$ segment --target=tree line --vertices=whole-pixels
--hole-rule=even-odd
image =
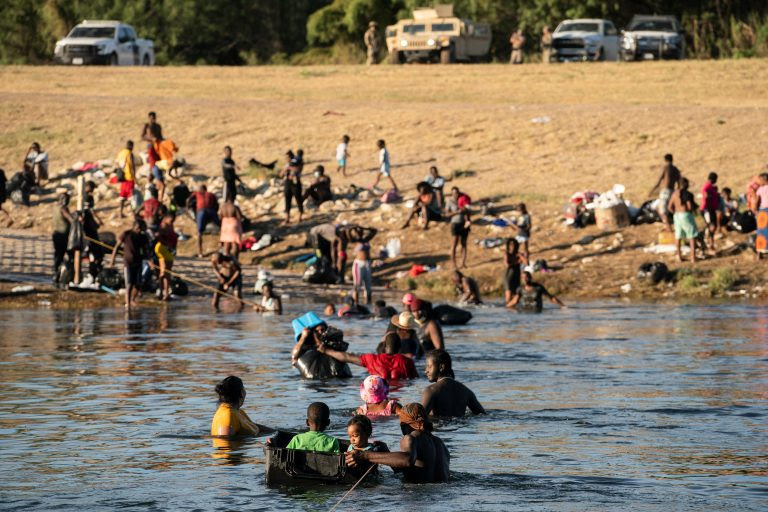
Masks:
[[[0,63],[51,63],[55,41],[84,19],[110,19],[123,21],[134,26],[140,37],[154,40],[158,64],[205,64],[228,65],[283,63],[353,63],[365,61],[362,38],[370,20],[377,21],[380,29],[401,19],[410,17],[413,8],[433,5],[429,0],[90,0],[4,0],[0,5]],[[493,30],[492,57],[506,61],[509,53],[509,34],[519,27],[527,37],[527,52],[536,52],[542,26],[547,25],[553,28],[563,19],[579,17],[609,18],[619,27],[625,26],[634,14],[674,14],[679,18],[686,33],[688,56],[695,58],[768,57],[768,1],[761,0],[454,0],[454,11],[457,16],[490,23]]]

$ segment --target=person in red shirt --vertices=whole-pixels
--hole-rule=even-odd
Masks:
[[[165,208],[158,199],[158,190],[155,188],[150,188],[150,198],[144,201],[141,206],[138,207],[135,213],[139,214],[139,208],[141,211],[141,216],[144,220],[151,231],[153,232],[157,231],[160,220],[165,213]]]
[[[373,353],[357,355],[352,353],[333,350],[328,348],[322,343],[318,345],[318,351],[340,361],[365,367],[371,375],[377,375],[388,380],[406,379],[417,378],[418,374],[413,359],[400,354],[401,344],[400,337],[395,333],[388,333],[384,341],[384,354],[378,354]]]
[[[709,241],[709,247],[711,254],[715,254],[715,242],[714,235],[719,227],[721,214],[720,211],[720,196],[716,185],[718,176],[715,172],[710,172],[707,180],[702,187],[702,202],[700,208],[706,223],[707,234]]]
[[[202,235],[208,223],[214,223],[220,226],[220,221],[217,213],[219,208],[218,201],[215,195],[207,191],[207,187],[202,183],[196,192],[189,197],[187,207],[192,208],[193,206],[192,201],[194,201],[194,209],[196,213],[198,252],[198,258],[203,258],[202,241]]]

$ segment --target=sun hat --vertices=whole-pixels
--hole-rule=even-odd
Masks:
[[[386,380],[377,375],[368,375],[360,385],[360,398],[367,404],[384,402],[388,398],[389,390],[389,386]]]
[[[411,312],[403,312],[392,318],[392,324],[399,329],[410,330],[415,330],[415,320]]]

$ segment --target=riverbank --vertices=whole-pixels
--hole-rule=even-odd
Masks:
[[[72,179],[60,179],[75,162],[111,160],[128,138],[137,139],[146,111],[156,110],[165,133],[176,141],[189,164],[185,179],[191,187],[204,182],[215,191],[221,190],[219,162],[224,144],[233,145],[248,191],[239,201],[244,214],[252,220],[255,234],[276,234],[282,240],[262,251],[242,254],[247,270],[253,274],[259,266],[295,276],[305,269],[293,259],[308,252],[304,245],[307,230],[321,222],[354,222],[378,228],[374,252],[390,238],[400,238],[403,253],[373,269],[378,284],[435,298],[451,297],[448,225],[438,223],[425,232],[415,227],[399,229],[408,211],[402,204],[382,205],[378,199],[351,187],[369,187],[375,178],[376,140],[384,137],[392,155],[394,177],[407,199],[415,198],[414,187],[434,164],[477,204],[492,203],[491,211],[508,217],[512,206],[524,201],[533,217],[532,260],[544,259],[554,272],[537,274],[536,279],[558,294],[575,298],[624,297],[643,299],[678,299],[733,296],[760,299],[768,296],[765,262],[755,262],[743,235],[731,233],[717,243],[723,252],[694,265],[644,251],[657,242],[661,224],[629,227],[605,234],[593,226],[579,231],[562,225],[562,210],[572,193],[585,190],[605,191],[617,182],[627,186],[626,197],[639,206],[657,179],[662,155],[670,151],[697,192],[709,171],[718,171],[721,185],[741,194],[747,181],[765,165],[765,148],[754,141],[766,139],[768,64],[765,60],[544,66],[420,66],[388,67],[336,66],[318,67],[113,69],[49,67],[0,67],[0,106],[6,120],[0,139],[0,163],[11,176],[29,143],[35,139],[50,153],[52,182],[29,208],[13,206],[11,228],[42,236],[49,232],[55,191],[71,186]],[[304,223],[282,226],[282,194],[263,169],[247,169],[248,158],[278,162],[287,148],[303,148],[307,157],[306,182],[314,165],[323,164],[342,200],[308,212]],[[467,274],[477,279],[485,296],[497,300],[502,294],[503,252],[474,245],[476,240],[514,234],[479,223],[472,227]],[[97,192],[97,210],[105,222],[104,230],[119,234],[128,224],[117,215],[116,187],[103,184]],[[677,279],[651,287],[635,277],[640,264],[656,261],[664,261]],[[338,174],[332,157],[339,137],[346,132],[352,137],[348,177]],[[195,241],[191,239],[179,244],[184,265],[194,266]],[[416,264],[442,268],[416,277],[396,277]],[[187,235],[195,234],[193,221],[183,216],[176,224]],[[215,251],[218,237],[206,235],[206,251]],[[210,272],[203,262],[200,277],[210,281]],[[44,261],[35,272],[44,273],[50,263]]]

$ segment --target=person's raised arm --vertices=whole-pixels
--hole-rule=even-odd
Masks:
[[[292,364],[295,364],[300,354],[301,350],[307,339],[311,334],[311,330],[308,328],[304,328],[300,336],[291,352]]]
[[[328,348],[324,344],[320,344],[317,348],[318,352],[325,354],[339,361],[353,364],[361,366],[364,366],[361,360],[360,356],[352,353],[339,351]]]

